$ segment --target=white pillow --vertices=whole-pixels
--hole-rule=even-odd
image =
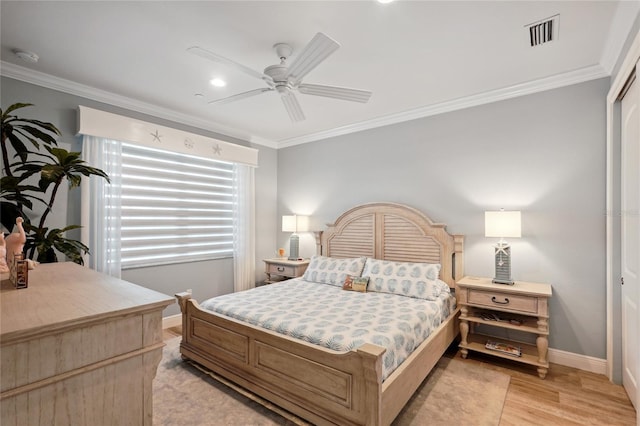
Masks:
[[[347,275],[360,276],[365,263],[365,257],[355,258],[334,258],[317,255],[311,257],[309,265],[302,278],[306,281],[328,284],[342,287]]]
[[[368,291],[388,293],[429,300],[436,300],[442,291],[442,286],[438,279],[439,272],[441,268],[441,264],[398,262],[367,258],[362,275],[370,277]]]
[[[444,295],[442,294],[445,293],[451,293],[451,289],[449,285],[445,282],[439,279],[436,282],[438,286],[440,289],[440,296]]]

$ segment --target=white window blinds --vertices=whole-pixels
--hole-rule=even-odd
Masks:
[[[122,269],[152,265],[204,260],[233,256],[233,200],[234,168],[233,163],[161,150],[138,145],[122,143],[122,202],[121,254]]]

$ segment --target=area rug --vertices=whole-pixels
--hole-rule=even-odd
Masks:
[[[180,337],[167,341],[153,386],[154,425],[245,425],[250,426],[285,425],[309,425],[305,421],[194,363],[182,361],[179,352]],[[498,426],[510,378],[506,374],[489,370],[463,360],[443,357],[392,424],[397,426],[418,425],[461,425]]]

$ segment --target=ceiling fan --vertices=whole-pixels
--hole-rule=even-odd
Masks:
[[[266,67],[262,73],[198,46],[194,46],[187,49],[188,52],[212,61],[229,65],[240,71],[264,81],[268,87],[255,89],[209,102],[211,104],[224,104],[268,92],[276,92],[280,94],[285,108],[293,122],[305,120],[305,116],[293,91],[305,94],[358,102],[366,103],[372,94],[370,91],[332,86],[302,83],[303,78],[330,55],[340,47],[339,43],[319,31],[313,38],[296,56],[290,65],[286,63],[293,50],[291,46],[285,43],[277,43],[273,47],[281,61],[279,64]]]

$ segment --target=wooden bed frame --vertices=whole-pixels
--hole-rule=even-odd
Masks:
[[[457,335],[459,310],[455,311],[382,383],[382,356],[386,349],[372,344],[366,344],[353,351],[339,352],[317,346],[201,309],[188,293],[178,293],[177,297],[182,313],[183,336],[180,349],[183,357],[190,359],[264,398],[315,424],[324,425],[387,425],[391,423]],[[403,205],[386,203],[373,203],[355,207],[345,213],[321,235],[318,253],[333,257],[353,257],[364,256],[387,260],[440,263],[442,267],[440,278],[452,287],[463,274],[463,236],[447,234],[444,224],[436,224],[419,211]]]

